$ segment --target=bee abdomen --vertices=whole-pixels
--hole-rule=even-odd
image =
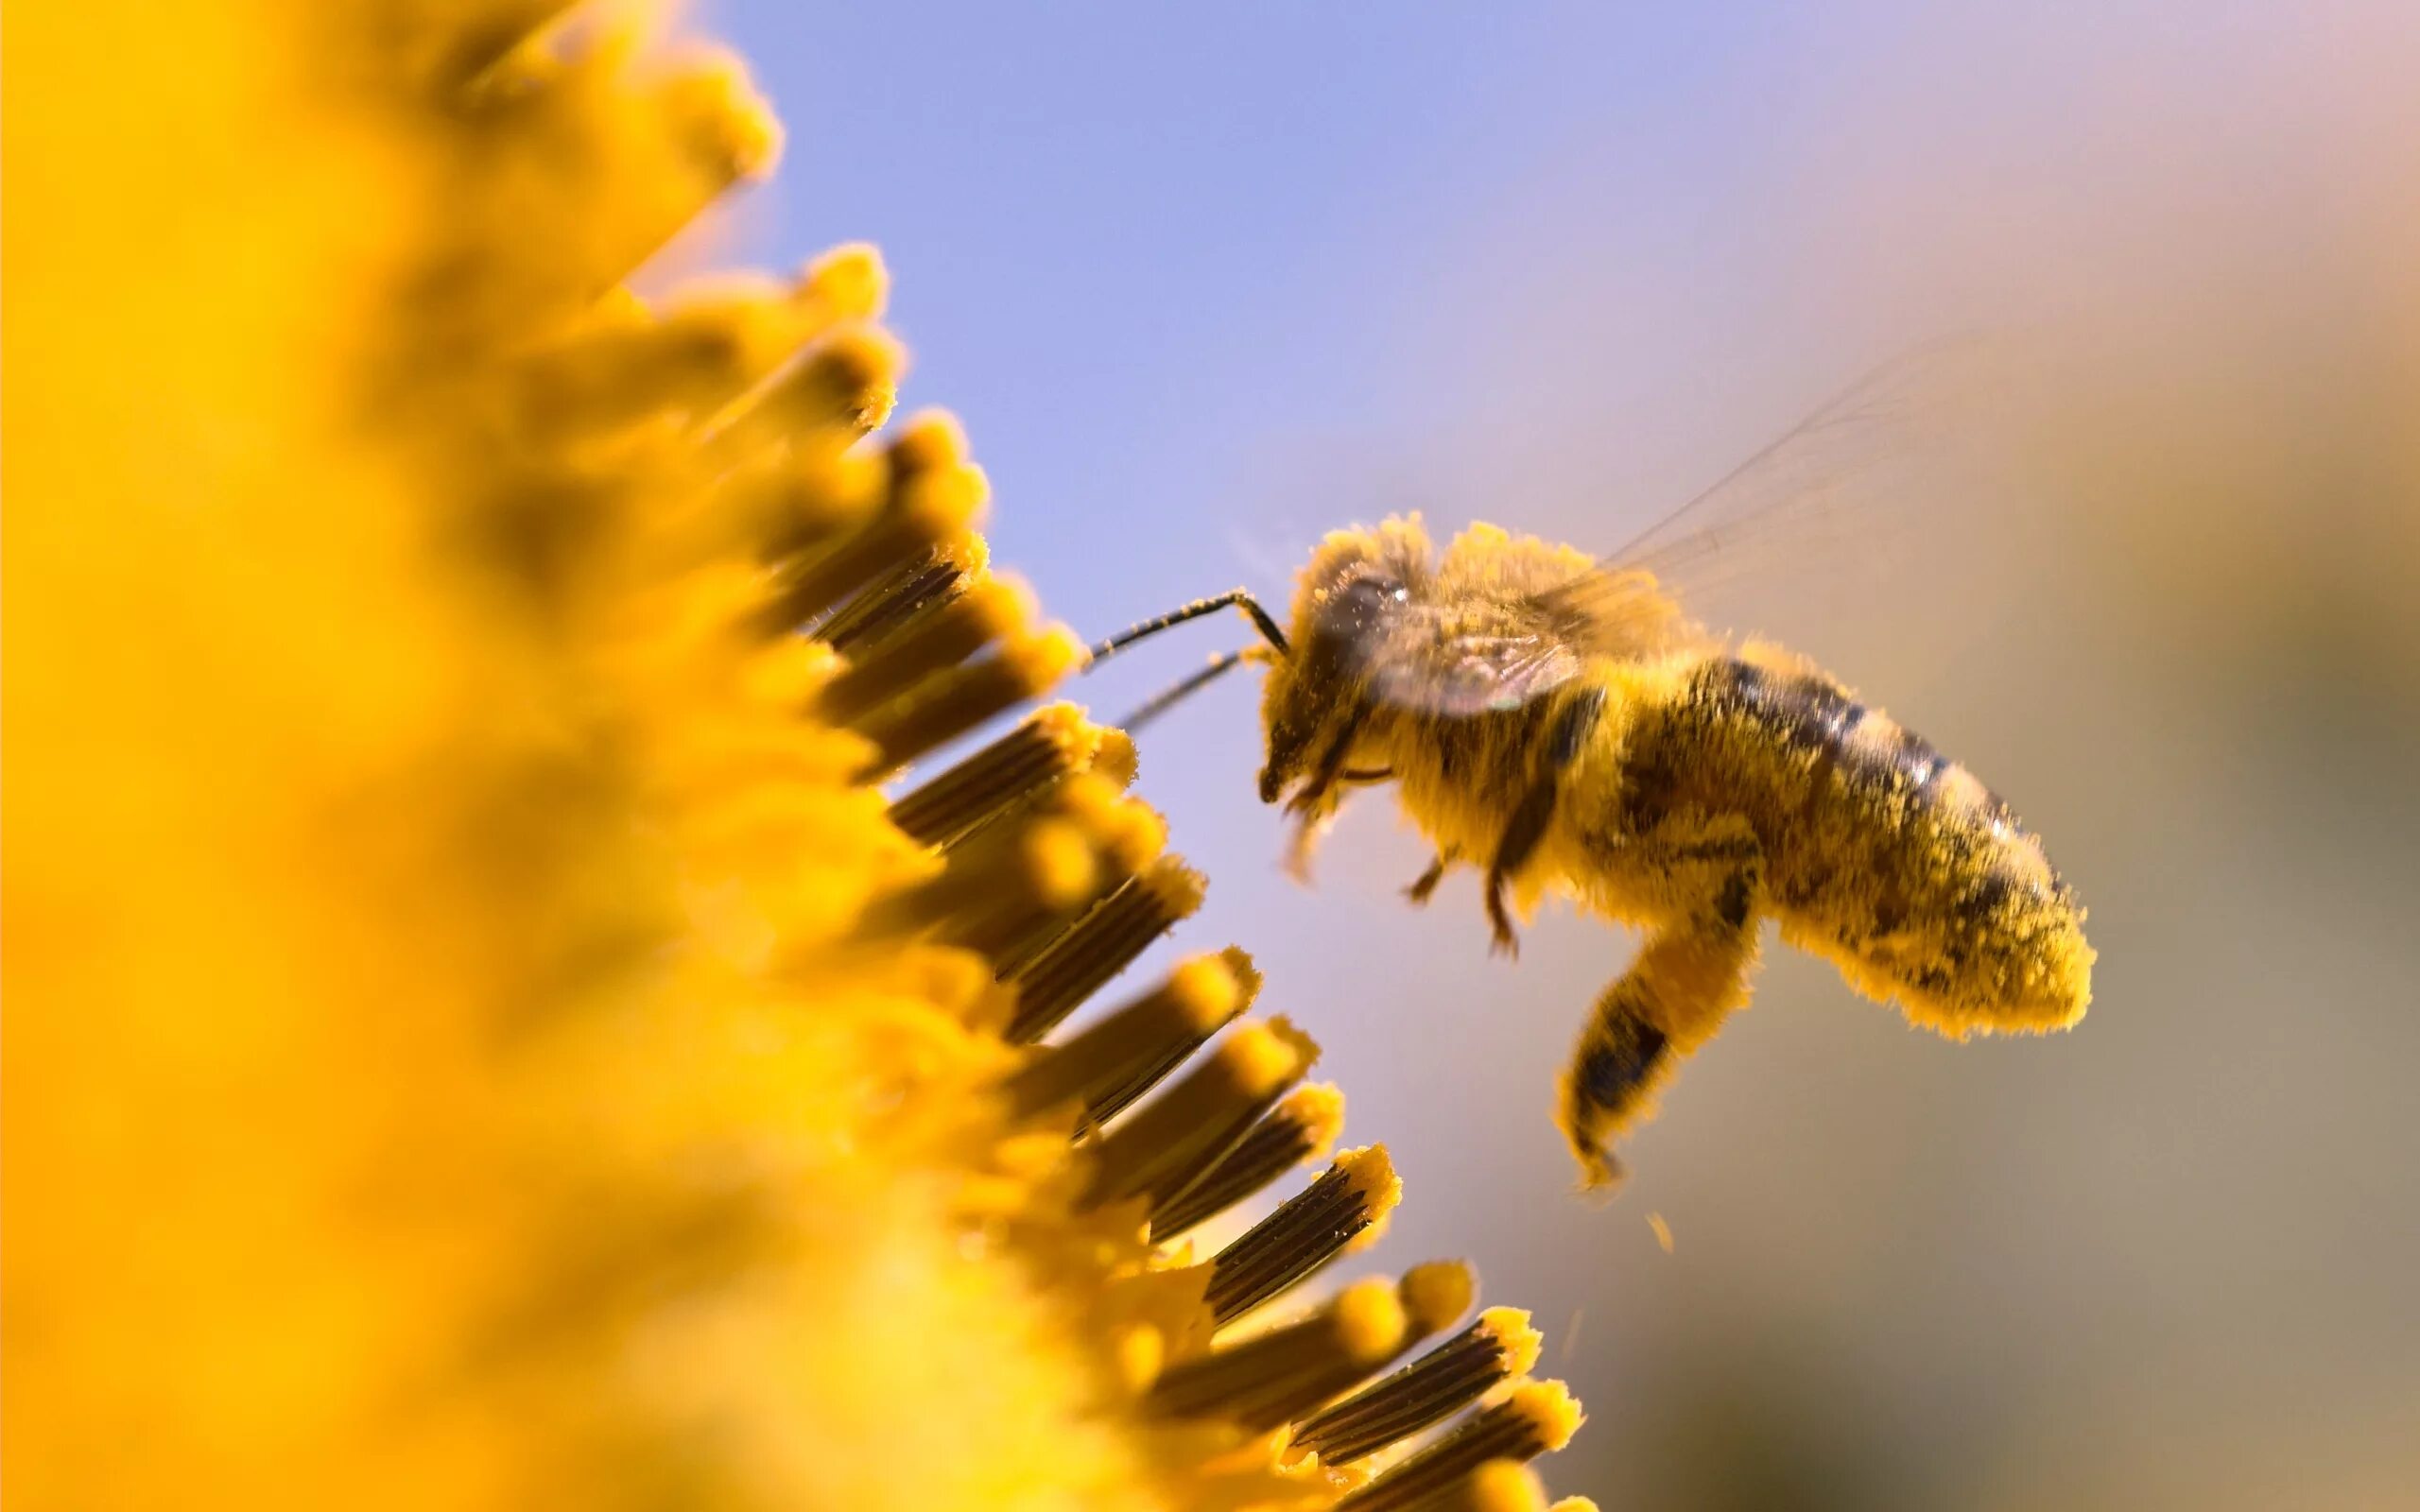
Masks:
[[[1710,661],[1700,675],[1700,692],[1709,702],[1757,724],[1787,747],[1815,754],[1853,786],[1901,791],[1921,803],[1979,812],[1987,821],[1996,819],[2012,830],[2022,829],[2007,803],[1921,736],[1853,698],[1843,689],[1818,672],[1776,671],[1733,657]]]
[[[1693,669],[1671,743],[1642,765],[1632,791],[1633,823],[1654,823],[1656,808],[1679,801],[1731,802],[1751,821],[1765,850],[1772,896],[1796,940],[1833,958],[1870,993],[1898,997],[1913,1017],[1952,1032],[2063,1026],[2081,1015],[2089,997],[2090,950],[2082,937],[2082,913],[2036,838],[1997,794],[1926,741],[1812,669],[1720,657]]]

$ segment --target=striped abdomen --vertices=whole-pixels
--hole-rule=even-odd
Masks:
[[[1679,806],[1745,816],[1764,849],[1768,895],[1789,942],[1832,957],[1860,988],[1901,999],[1916,1016],[1952,1031],[2063,1026],[2083,1013],[2092,953],[2081,935],[2082,915],[2041,847],[2004,800],[1915,733],[1860,703],[1821,672],[1765,660],[1718,656],[1692,668],[1674,705],[1637,730],[1628,768],[1629,830],[1641,835]]]

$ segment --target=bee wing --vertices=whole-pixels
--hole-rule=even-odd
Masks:
[[[1373,638],[1355,649],[1356,670],[1374,699],[1395,707],[1457,717],[1518,708],[1576,676],[1582,664],[1572,644],[1543,623],[1535,630],[1483,634],[1454,630],[1443,609],[1413,604],[1399,610],[1399,623],[1388,636]]]
[[[1725,633],[1771,616],[1795,587],[1841,606],[1899,600],[1917,579],[1964,590],[1959,607],[1971,611],[1989,574],[1971,570],[1993,560],[1984,497],[2009,472],[1987,465],[1977,448],[1985,431],[1960,420],[1978,397],[1987,350],[1978,338],[1960,336],[1913,349],[1868,372],[1704,490],[1634,536],[1590,575],[1539,596],[1542,610],[1585,617],[1592,604],[1623,599],[1604,591],[1626,574],[1646,573],[1694,619]]]
[[[1896,622],[1923,624],[1926,656],[1945,656],[1987,620],[1986,605],[2011,587],[1984,569],[1996,560],[1986,497],[2011,473],[1976,449],[1988,430],[1963,422],[1992,354],[1979,337],[1955,337],[1915,348],[1872,369],[1704,490],[1637,534],[1595,568],[1553,589],[1489,606],[1484,632],[1470,628],[1471,617],[1443,606],[1409,604],[1391,630],[1354,646],[1349,656],[1375,698],[1397,707],[1457,717],[1519,707],[1571,679],[1590,656],[1730,639],[1752,625],[1762,631],[1811,589],[1840,608],[1887,605]],[[1671,617],[1666,600],[1678,600],[1682,617]]]

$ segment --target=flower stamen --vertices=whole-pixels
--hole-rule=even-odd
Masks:
[[[980,470],[962,460],[962,444],[952,423],[926,414],[909,421],[888,448],[889,486],[882,507],[856,532],[785,567],[785,581],[763,614],[762,627],[769,633],[783,633],[815,623],[903,563],[919,561],[926,552],[971,530],[988,501],[988,486]]]
[[[1431,1503],[1442,1512],[1549,1512],[1544,1486],[1528,1465],[1515,1460],[1493,1460],[1481,1465],[1445,1500]]]
[[[859,925],[870,938],[932,933],[942,940],[993,957],[1042,928],[1049,927],[1098,892],[1100,870],[1094,843],[1078,823],[1046,816],[951,853],[939,874],[873,903]]]
[[[1207,880],[1174,857],[1165,857],[1106,897],[1063,934],[1003,979],[1018,992],[1018,1008],[1002,1035],[1012,1045],[1031,1044],[1132,962],[1155,939],[1200,908]]]
[[[1233,949],[1180,963],[1161,986],[1125,1005],[1065,1042],[1042,1049],[1004,1085],[1011,1108],[1018,1117],[1031,1117],[1064,1103],[1080,1103],[1084,1126],[1104,1122],[1115,1108],[1108,1107],[1111,1097],[1133,1085],[1135,1096],[1192,1055],[1213,1034],[1245,1009],[1258,987],[1258,977],[1242,951]]]
[[[1410,1365],[1305,1420],[1292,1435],[1295,1451],[1317,1453],[1324,1464],[1339,1465],[1359,1459],[1443,1420],[1504,1381],[1522,1375],[1535,1365],[1544,1341],[1522,1310],[1496,1307],[1484,1312],[1470,1328]]]
[[[1091,1207],[1141,1196],[1154,1210],[1199,1179],[1307,1069],[1318,1048],[1283,1020],[1240,1023],[1204,1064],[1121,1125],[1098,1145],[1096,1175],[1084,1199]]]
[[[1124,742],[1118,731],[1092,723],[1076,704],[1059,703],[1041,709],[1005,735],[894,800],[890,809],[890,822],[912,839],[928,846],[949,847],[1024,799],[1039,794],[1067,777],[1095,768],[1110,744]]]
[[[1015,634],[1032,620],[1032,597],[1018,583],[988,576],[970,581],[888,634],[823,688],[820,700],[823,716],[834,724],[852,725],[896,691],[964,661],[993,642]]]
[[[876,748],[876,754],[859,769],[860,782],[876,782],[916,758],[1026,701],[1041,696],[1081,663],[1084,646],[1075,633],[1062,625],[1011,638],[991,657],[929,678],[911,694],[883,706],[856,727]]]
[[[1340,1153],[1328,1171],[1214,1257],[1205,1298],[1219,1326],[1226,1325],[1325,1266],[1349,1249],[1375,1240],[1382,1224],[1401,1199],[1401,1184],[1383,1145],[1374,1145]]]
[[[1483,1411],[1337,1503],[1339,1512],[1397,1512],[1432,1505],[1493,1461],[1524,1462],[1564,1446],[1584,1418],[1580,1405],[1561,1382],[1528,1382],[1513,1387],[1504,1400]]]
[[[1255,1432],[1271,1430],[1353,1384],[1399,1351],[1408,1336],[1409,1319],[1395,1286],[1381,1278],[1352,1284],[1311,1316],[1181,1364],[1165,1373],[1145,1399],[1146,1410],[1170,1417],[1220,1417]]]
[[[981,536],[968,531],[941,541],[921,554],[899,562],[816,626],[812,638],[833,648],[853,663],[863,663],[870,652],[931,610],[950,604],[972,586],[988,566],[988,545]],[[899,679],[889,690],[895,693],[913,685],[909,679]],[[1002,634],[1023,627],[1031,617],[1029,613]],[[978,643],[954,661],[969,656],[984,643]],[[818,711],[829,717],[828,707]]]
[[[1340,1131],[1344,1106],[1341,1092],[1331,1084],[1315,1084],[1294,1090],[1194,1185],[1152,1216],[1150,1238],[1156,1244],[1182,1233],[1260,1192],[1290,1167],[1323,1160]]]
[[[1108,895],[1159,858],[1167,838],[1164,820],[1146,804],[1124,797],[1111,779],[1087,773],[1065,780],[1031,807],[1032,814],[1059,816],[1078,826],[1092,844],[1098,881],[1082,902],[1089,903]],[[1000,948],[988,954],[998,978],[1009,978],[1068,930],[1071,915],[1037,915],[1030,927],[1001,942]],[[978,847],[984,842],[979,834],[970,844]]]

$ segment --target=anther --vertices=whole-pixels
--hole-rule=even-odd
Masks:
[[[1105,1123],[1149,1091],[1187,1058],[1208,1039],[1208,1031],[1197,1036],[1168,1039],[1150,1056],[1137,1060],[1120,1076],[1103,1083],[1086,1099],[1082,1125],[1095,1127]],[[1218,954],[1239,984],[1240,1011],[1257,997],[1262,979],[1247,953],[1231,945]]]
[[[1100,841],[1105,864],[1122,877],[1141,870],[1160,856],[1168,838],[1165,820],[1145,802],[1123,796],[1121,785],[1107,776],[1087,773],[1072,776],[1052,791],[1050,806],[1084,824]]]
[[[889,571],[971,529],[988,500],[988,486],[980,470],[959,459],[962,450],[953,423],[927,415],[905,428],[887,450],[890,487],[883,507],[856,533],[786,568],[786,580],[763,616],[762,627],[769,634],[786,633],[810,625]]]
[[[1530,1467],[1517,1460],[1497,1459],[1480,1465],[1443,1499],[1431,1503],[1440,1512],[1548,1512],[1548,1503],[1542,1484]]]
[[[897,381],[907,363],[903,347],[886,333],[871,325],[846,325],[834,329],[774,369],[711,419],[700,438],[700,461],[706,473],[745,466],[752,458],[786,452],[828,450],[858,440],[882,422],[895,403]]]
[[[1090,1207],[1141,1196],[1153,1208],[1185,1188],[1222,1155],[1307,1067],[1317,1049],[1288,1024],[1246,1022],[1239,1024],[1201,1067],[1115,1129],[1098,1145],[1094,1177],[1083,1202]]]
[[[1524,1312],[1507,1307],[1486,1310],[1471,1327],[1403,1368],[1303,1422],[1293,1434],[1293,1448],[1319,1454],[1325,1464],[1340,1465],[1362,1458],[1445,1419],[1503,1382],[1525,1373],[1536,1364],[1544,1341]]]
[[[724,403],[761,363],[751,358],[763,342],[762,328],[778,318],[779,302],[761,297],[683,306],[658,316],[645,310],[602,309],[569,333],[523,357],[511,370],[518,420],[552,441],[625,427],[665,411],[685,412]]]
[[[1525,1462],[1563,1447],[1584,1418],[1580,1405],[1560,1381],[1517,1384],[1502,1400],[1475,1415],[1436,1442],[1415,1453],[1336,1504],[1340,1512],[1394,1512],[1429,1506],[1458,1493],[1458,1486],[1491,1461]]]
[[[1395,1286],[1383,1280],[1374,1279],[1353,1284],[1309,1317],[1186,1362],[1167,1371],[1144,1400],[1147,1410],[1165,1417],[1220,1418],[1255,1432],[1276,1428],[1359,1380],[1400,1349],[1409,1324]]]
[[[1166,821],[1144,802],[1123,796],[1109,779],[1086,772],[1065,779],[1029,811],[1061,816],[1080,827],[1093,845],[1099,881],[1094,898],[1111,893],[1159,859],[1167,840]],[[993,957],[998,975],[1010,978],[1049,948],[1076,922],[1068,917],[1036,920],[1034,928],[1007,943]],[[981,844],[979,833],[971,844]]]
[[[773,634],[804,628],[831,612],[848,597],[869,587],[890,571],[971,531],[983,509],[987,488],[979,472],[970,467],[904,484],[895,479],[886,506],[859,531],[821,553],[811,555],[784,567],[784,581],[765,614],[764,627]]]
[[[1056,785],[1046,800],[1022,812],[1014,822],[988,826],[967,841],[943,852],[942,872],[875,906],[863,926],[870,932],[937,931],[941,938],[984,954],[996,980],[1066,932],[1081,908],[1129,881],[1138,867],[1155,860],[1165,838],[1165,824],[1148,806],[1123,796],[1106,779],[1080,773]]]
[[[1019,816],[1048,804],[1064,802],[1068,793],[1080,784],[1095,786],[1104,793],[1123,792],[1133,781],[1132,742],[1119,730],[1093,726],[1098,741],[1080,769],[1061,774],[1009,802],[967,834],[948,842],[953,847],[993,824],[1014,822]],[[1126,843],[1117,847],[1119,877],[1145,869],[1166,846],[1166,825],[1153,811],[1138,803],[1119,826],[1126,833]]]
[[[1401,1284],[1402,1297],[1412,1339],[1424,1338],[1452,1324],[1466,1312],[1477,1297],[1478,1280],[1475,1268],[1464,1260],[1422,1263],[1405,1273]]]
[[[727,514],[746,531],[751,557],[770,566],[830,550],[870,524],[888,501],[890,465],[880,451],[827,441],[792,446],[735,470],[717,490]]]
[[[1033,614],[1032,596],[1018,584],[986,576],[879,641],[822,688],[817,704],[826,722],[850,725],[885,700],[908,691],[924,678],[959,664],[992,642],[1014,634]]]
[[[889,448],[896,473],[908,480],[939,473],[963,465],[971,455],[963,427],[953,414],[942,408],[925,408],[906,419],[890,439]]]
[[[683,171],[656,179],[655,190],[635,202],[646,208],[635,216],[616,217],[595,226],[596,244],[555,249],[591,298],[623,282],[734,182],[768,172],[780,148],[781,126],[751,88],[742,61],[717,50],[700,53],[644,83],[644,110],[681,156]],[[552,84],[566,94],[583,86],[575,73],[594,74],[617,66],[614,49],[596,49]],[[527,318],[535,319],[535,312],[516,310]]]
[[[1150,1238],[1157,1244],[1182,1233],[1259,1193],[1289,1168],[1324,1159],[1340,1129],[1344,1097],[1332,1084],[1314,1084],[1292,1091],[1199,1181],[1152,1215]]]
[[[652,83],[653,106],[688,157],[690,165],[716,182],[701,186],[700,206],[733,182],[769,171],[781,146],[780,125],[754,94],[741,59],[717,49],[683,61]]]
[[[888,300],[889,276],[878,249],[869,243],[849,243],[825,250],[804,266],[794,286],[792,301],[811,330],[840,321],[870,320],[880,316]]]
[[[896,799],[889,810],[891,822],[913,839],[927,845],[949,845],[1020,802],[1069,776],[1097,766],[1110,730],[1090,722],[1078,706],[1060,702],[1038,711],[1007,734]]]
[[[1111,726],[1107,730],[1095,762],[1095,768],[1110,776],[1123,787],[1132,785],[1140,770],[1138,753],[1130,733]]]
[[[880,312],[884,277],[877,253],[862,245],[825,254],[788,284],[761,275],[726,275],[685,283],[659,318],[637,307],[635,318],[615,318],[608,302],[570,338],[535,353],[524,369],[540,423],[595,428],[631,421],[659,405],[709,431],[726,426],[756,387],[790,363],[800,364],[791,380],[819,386],[832,398],[832,416],[862,414],[872,394],[887,394],[895,387],[900,354],[881,334],[862,327],[841,339],[824,342],[842,323],[866,321]],[[785,434],[779,456],[819,449],[812,427]],[[821,450],[831,450],[842,427],[826,424]]]
[[[1078,822],[1047,816],[950,855],[939,873],[870,907],[859,928],[868,936],[932,933],[943,941],[991,955],[1082,903],[1098,885],[1098,867],[1095,844]]]
[[[1362,1381],[1461,1312],[1476,1291],[1476,1272],[1463,1261],[1418,1265],[1394,1283],[1368,1280],[1346,1288],[1333,1307],[1300,1324],[1280,1328],[1171,1372],[1161,1408],[1195,1417],[1214,1412],[1257,1432],[1293,1421]],[[1323,1330],[1330,1335],[1330,1348],[1305,1352],[1292,1347]],[[1235,1367],[1250,1361],[1270,1362],[1256,1381]]]
[[[1082,648],[1070,632],[1056,627],[1011,639],[991,656],[927,679],[914,694],[889,702],[861,722],[857,730],[876,746],[876,753],[857,774],[857,781],[872,782],[1016,705],[1042,694],[1079,665]]]
[[[704,562],[738,554],[769,564],[829,549],[874,518],[887,494],[889,469],[881,454],[826,439],[810,439],[737,461],[715,482],[694,517],[676,525],[669,536],[679,562]]]
[[[1372,1146],[1341,1152],[1328,1171],[1229,1246],[1211,1262],[1212,1275],[1204,1295],[1216,1321],[1222,1327],[1320,1270],[1344,1253],[1374,1241],[1401,1196],[1401,1185],[1383,1146]]]
[[[1017,1116],[1030,1116],[1069,1102],[1084,1108],[1088,1124],[1100,1122],[1109,1115],[1096,1112],[1109,1092],[1124,1087],[1148,1069],[1155,1082],[1248,1005],[1248,957],[1241,971],[1226,954],[1211,954],[1182,962],[1159,987],[1116,1009],[1064,1043],[1041,1049],[1003,1085],[1011,1107]]]
[[[815,627],[812,636],[854,662],[860,662],[894,633],[902,631],[937,607],[951,603],[970,587],[988,565],[988,545],[978,534],[964,531],[896,564]]]
[[[1174,857],[1164,857],[1110,894],[1064,932],[1003,979],[1018,991],[1018,1010],[1003,1033],[1011,1044],[1031,1044],[1136,958],[1157,938],[1200,907],[1207,885],[1203,877]]]

